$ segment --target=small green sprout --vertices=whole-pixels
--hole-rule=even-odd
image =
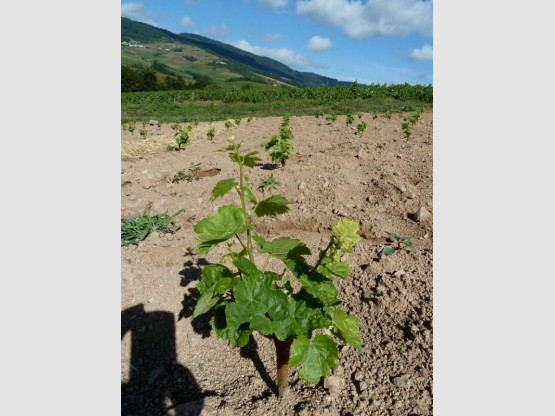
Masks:
[[[414,250],[413,243],[409,240],[412,238],[410,235],[406,235],[400,236],[395,233],[386,231],[386,232],[396,243],[396,247],[389,245],[384,246],[381,253],[385,255],[389,255],[394,254],[396,250],[400,250],[402,247],[402,245],[409,248],[412,253]]]
[[[211,128],[207,133],[207,137],[211,139],[215,137],[216,131],[215,133],[215,128]]]
[[[367,124],[363,121],[357,125],[357,131],[358,133],[362,133],[367,127]]]
[[[271,175],[262,181],[259,186],[258,189],[263,192],[266,190],[272,190],[276,188],[276,187],[281,185],[280,184],[274,177],[272,173]]]
[[[176,174],[175,174],[171,180],[172,183],[176,183],[186,179],[187,182],[191,182],[194,180],[199,180],[200,178],[196,173],[200,168],[200,164],[197,164],[191,163],[189,168],[188,169],[188,173],[183,172],[185,171],[180,171]]]

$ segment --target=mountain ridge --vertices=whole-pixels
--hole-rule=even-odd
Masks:
[[[217,57],[231,60],[234,67],[239,74],[246,75],[249,71],[256,75],[261,75],[279,80],[299,87],[308,86],[316,87],[326,85],[349,85],[353,83],[339,80],[310,72],[297,71],[274,59],[254,54],[228,44],[196,34],[184,33],[177,34],[167,30],[122,17],[121,22],[121,40],[126,42],[133,41],[149,44],[159,42],[176,43],[195,47]]]

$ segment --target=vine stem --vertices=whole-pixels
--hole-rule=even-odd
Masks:
[[[273,338],[276,350],[277,364],[277,380],[278,394],[281,398],[289,386],[289,362],[291,349],[291,345],[293,341],[291,338],[284,341],[279,340],[274,334],[272,337]]]
[[[243,189],[244,185],[243,165],[240,161],[240,157],[238,157],[240,187],[238,191],[241,201],[242,208],[247,216],[247,226],[249,226],[252,220],[246,208],[246,204],[245,197]],[[247,230],[247,247],[246,247],[250,260],[254,265],[255,263],[252,247],[252,238],[250,230]]]

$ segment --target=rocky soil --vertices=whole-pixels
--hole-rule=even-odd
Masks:
[[[135,246],[121,247],[121,317],[122,331],[121,354],[122,415],[432,415],[433,358],[432,283],[433,257],[432,151],[433,113],[423,113],[408,142],[401,129],[402,117],[396,114],[390,119],[363,114],[368,130],[356,135],[357,116],[353,126],[347,126],[342,115],[333,124],[316,117],[291,117],[295,156],[283,168],[273,164],[260,145],[278,132],[282,117],[242,120],[241,125],[226,129],[223,122],[201,123],[193,127],[190,144],[180,151],[165,152],[174,140],[171,125],[137,125],[133,133],[122,129],[121,218],[187,210],[174,219],[179,229],[173,234],[152,234]],[[298,369],[292,369],[290,390],[283,398],[276,397],[274,342],[256,333],[246,347],[233,349],[211,332],[207,317],[191,318],[202,266],[219,260],[225,248],[216,248],[207,256],[196,255],[197,237],[193,230],[196,223],[220,206],[238,202],[232,193],[211,203],[209,199],[212,188],[220,180],[237,176],[235,165],[221,149],[230,135],[243,140],[245,150],[260,150],[263,162],[247,173],[256,186],[272,173],[281,186],[265,195],[280,193],[292,202],[288,213],[274,218],[265,217],[258,222],[258,232],[267,239],[286,236],[303,240],[314,254],[328,242],[332,225],[344,217],[358,221],[363,239],[342,259],[351,265],[352,278],[335,280],[345,310],[359,318],[363,352],[340,343],[339,366],[316,386],[298,379]],[[380,250],[388,241],[387,231],[411,235],[415,251],[400,250],[390,256],[380,256]],[[180,170],[186,171],[193,164],[198,164],[199,180],[171,183],[171,178]],[[217,133],[213,140],[205,135],[213,126]],[[146,139],[138,133],[143,128],[148,131]]]

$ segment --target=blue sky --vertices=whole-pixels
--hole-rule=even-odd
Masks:
[[[121,15],[178,33],[195,33],[227,43],[248,51],[275,59],[297,70],[308,71],[346,81],[357,80],[362,83],[388,83],[433,84],[433,2],[416,0],[314,0],[302,1],[280,0],[238,0],[230,1],[208,0],[145,0],[121,3]]]

